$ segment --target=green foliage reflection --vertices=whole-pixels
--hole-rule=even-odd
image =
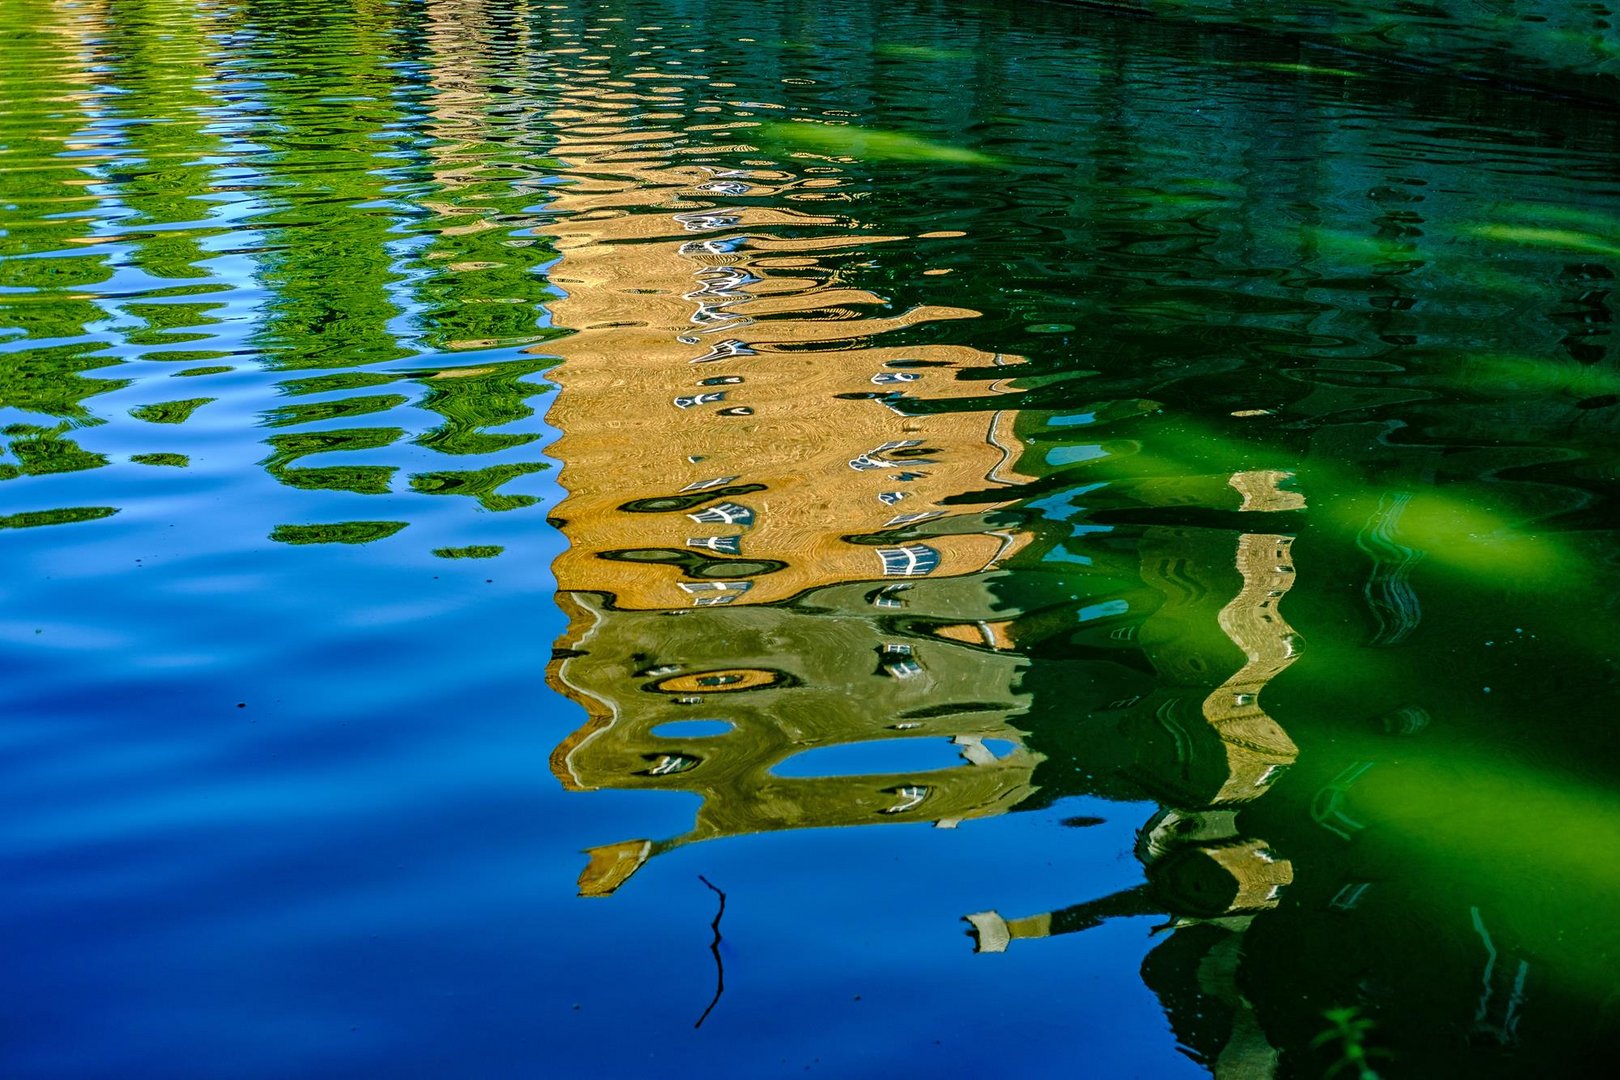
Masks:
[[[407,523],[396,521],[351,521],[329,524],[277,525],[268,536],[272,541],[292,545],[337,543],[348,544],[363,544],[386,538],[393,535],[406,527]]]

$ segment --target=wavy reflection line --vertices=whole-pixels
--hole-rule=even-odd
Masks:
[[[965,915],[978,953],[1003,953],[1013,940],[1079,932],[1116,917],[1168,912],[1171,928],[1185,936],[1194,927],[1209,928],[1206,938],[1177,937],[1153,950],[1143,970],[1150,975],[1160,969],[1154,958],[1186,945],[1198,958],[1196,987],[1165,987],[1160,995],[1193,993],[1199,1003],[1216,1003],[1231,1018],[1211,1059],[1217,1076],[1270,1076],[1280,1060],[1237,980],[1244,935],[1257,914],[1277,906],[1282,891],[1293,881],[1293,867],[1263,840],[1245,834],[1238,823],[1238,807],[1259,797],[1298,756],[1297,745],[1259,703],[1262,690],[1297,659],[1301,641],[1278,607],[1296,580],[1289,535],[1247,532],[1237,536],[1231,562],[1242,580],[1238,590],[1214,617],[1222,635],[1242,652],[1244,664],[1201,699],[1200,714],[1218,740],[1225,761],[1217,785],[1200,805],[1191,769],[1197,760],[1195,733],[1175,720],[1179,684],[1196,683],[1207,668],[1194,613],[1208,591],[1198,582],[1211,535],[1205,531],[1168,529],[1159,532],[1140,547],[1144,577],[1158,587],[1169,603],[1148,619],[1163,626],[1141,637],[1167,690],[1126,703],[1150,709],[1171,738],[1177,775],[1161,778],[1164,790],[1182,790],[1184,800],[1170,801],[1139,831],[1136,853],[1147,873],[1145,885],[1057,911],[1009,919],[990,909]],[[1278,470],[1233,474],[1229,485],[1243,495],[1245,510],[1287,511],[1302,507],[1303,498],[1278,486],[1289,475]]]
[[[1236,565],[1243,578],[1243,588],[1219,614],[1220,629],[1244,652],[1247,663],[1203,701],[1202,714],[1220,735],[1226,747],[1230,776],[1215,796],[1216,804],[1256,798],[1282,770],[1295,761],[1299,750],[1279,724],[1260,707],[1260,690],[1298,658],[1299,637],[1278,611],[1279,600],[1293,587],[1295,571],[1291,556],[1292,537],[1273,534],[1243,534],[1238,541]]]

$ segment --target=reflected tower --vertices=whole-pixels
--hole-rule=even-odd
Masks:
[[[1277,1059],[1235,977],[1243,936],[1258,913],[1274,908],[1293,875],[1292,863],[1239,823],[1239,811],[1262,796],[1298,755],[1297,746],[1259,703],[1264,687],[1296,660],[1300,641],[1278,608],[1294,582],[1291,535],[1204,527],[1149,526],[1131,536],[1124,550],[1136,552],[1140,582],[1150,590],[1143,617],[1133,617],[1123,603],[1113,624],[1097,627],[1116,645],[1138,650],[1152,671],[1136,690],[1081,717],[1053,715],[1039,707],[1029,721],[1031,743],[1048,761],[1035,778],[1044,788],[1030,806],[1079,793],[1158,802],[1162,808],[1139,829],[1136,848],[1147,878],[1139,887],[1051,912],[1008,918],[993,910],[966,915],[978,952],[1001,953],[1015,940],[1078,932],[1114,917],[1163,913],[1173,934],[1148,957],[1143,975],[1161,997],[1180,1038],[1220,1076],[1270,1076]],[[1240,513],[1284,514],[1304,507],[1303,498],[1283,486],[1284,472],[1250,471],[1233,474],[1228,483]],[[1174,506],[1195,490],[1207,499],[1209,484],[1166,480],[1135,492]],[[1065,664],[1036,662],[1025,688],[1041,698],[1053,679],[1042,672]],[[1078,642],[1065,631],[1061,641],[1073,653]],[[1050,618],[1030,629],[1048,633]],[[1073,670],[1054,677],[1075,682]]]
[[[552,684],[584,706],[589,719],[553,753],[553,771],[569,789],[642,788],[694,792],[703,798],[693,829],[675,838],[610,842],[591,851],[579,885],[584,895],[611,894],[651,855],[694,840],[773,829],[926,820],[942,826],[1005,810],[1027,796],[1037,758],[1014,723],[1028,699],[1014,688],[1024,661],[997,648],[997,602],[985,579],[1025,539],[947,501],[986,484],[1012,498],[1019,483],[1013,411],[912,412],[905,405],[918,390],[948,400],[960,370],[1010,364],[1010,359],[960,346],[904,343],[911,329],[976,313],[952,308],[893,309],[882,296],[844,284],[839,266],[889,238],[852,232],[846,220],[793,207],[837,185],[816,171],[728,170],[692,161],[703,152],[663,125],[684,93],[679,83],[567,100],[557,152],[571,175],[555,201],[557,322],[574,333],[548,347],[562,358],[553,421],[566,496],[555,515],[571,546],[555,563],[560,602],[571,618],[551,669]],[[953,743],[961,765],[854,775],[796,775],[795,755],[850,744],[932,738]]]

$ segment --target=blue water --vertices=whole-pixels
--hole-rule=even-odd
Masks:
[[[1382,1075],[1529,1075],[1612,1044],[1613,747],[1615,293],[1620,251],[1612,26],[1530,14],[1517,29],[1410,11],[1371,38],[1358,12],[1238,29],[1215,0],[1161,21],[1094,4],[687,3],[8,1],[0,34],[0,872],[0,1079],[361,1077],[1200,1077],[1229,1045],[1274,1052],[1242,1075],[1319,1076],[1335,1059],[1312,1042],[1336,1007],[1373,1017]],[[667,836],[609,896],[583,896],[587,849]],[[666,751],[621,761],[606,735],[577,776],[560,757],[607,714],[610,737],[645,721]],[[891,777],[894,784],[813,797],[726,787],[751,767],[787,781]],[[998,953],[964,917],[1054,913]],[[736,482],[748,522],[674,516],[712,502],[706,477]],[[932,811],[953,779],[994,777],[967,813]],[[1261,691],[1277,728],[1210,734]],[[752,452],[770,484],[721,477],[715,460]],[[725,402],[675,400],[727,375]],[[675,497],[697,501],[632,520],[631,505]],[[1209,896],[1206,857],[1238,865]],[[983,738],[978,765],[949,734]]]

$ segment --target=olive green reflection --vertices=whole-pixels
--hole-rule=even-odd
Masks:
[[[76,442],[63,436],[71,429],[66,423],[50,428],[24,424],[13,424],[4,429],[3,434],[9,438],[9,451],[17,460],[16,464],[0,461],[0,481],[21,477],[76,472],[99,467],[108,463],[108,458],[102,454],[83,450]]]
[[[47,510],[29,511],[0,516],[0,528],[26,528],[46,525],[79,523],[111,517],[119,512],[115,507],[73,507]]]
[[[566,643],[549,673],[554,684],[590,709],[590,719],[553,751],[552,771],[570,789],[624,788],[690,791],[703,797],[693,829],[674,838],[621,840],[592,849],[579,882],[582,895],[601,896],[617,890],[650,856],[699,840],[786,828],[927,821],[944,826],[1003,811],[1026,797],[1037,757],[1021,747],[1016,718],[1028,700],[1015,689],[1020,660],[930,632],[931,628],[957,627],[988,614],[989,595],[978,582],[920,582],[906,595],[917,625],[901,630],[890,626],[859,584],[822,588],[792,607],[700,608],[676,612],[618,611],[588,593],[561,594],[572,621]],[[788,779],[772,772],[773,765],[808,750],[874,739],[951,739],[963,761],[956,768]],[[658,735],[667,722],[701,717],[725,719],[733,729],[722,737],[697,739]],[[998,757],[983,745],[986,738],[1008,740],[1015,749]]]
[[[471,545],[463,547],[447,547],[434,549],[433,553],[436,557],[448,559],[483,559],[497,557],[505,551],[504,547],[499,545]]]
[[[292,545],[337,543],[350,544],[363,544],[386,538],[393,535],[406,527],[407,522],[391,521],[351,521],[329,524],[277,525],[268,536],[272,541]]]
[[[786,123],[772,122],[761,126],[759,134],[763,142],[802,152],[851,158],[864,162],[893,162],[985,166],[1002,164],[996,156],[964,147],[955,147],[905,132],[869,129],[840,124]]]
[[[210,398],[196,398],[154,404],[132,408],[129,414],[136,419],[155,424],[179,424],[185,422],[198,408],[218,399]]]

